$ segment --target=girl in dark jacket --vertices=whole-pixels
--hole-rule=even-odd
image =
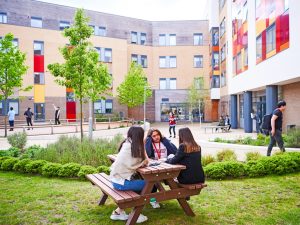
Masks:
[[[186,169],[181,171],[177,179],[178,179],[179,183],[185,184],[189,184],[204,183],[205,179],[204,173],[201,162],[201,148],[195,141],[191,132],[189,128],[180,128],[179,131],[179,146],[178,150],[173,158],[167,160],[167,163],[174,164],[178,164],[185,165]]]

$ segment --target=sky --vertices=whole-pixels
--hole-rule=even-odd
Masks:
[[[75,7],[93,10],[108,13],[130,17],[147,20],[153,21],[172,20],[198,20],[205,19],[206,9],[205,11],[206,0],[38,0],[40,1]]]

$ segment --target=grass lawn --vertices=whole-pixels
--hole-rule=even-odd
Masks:
[[[275,176],[256,179],[250,179],[223,181],[207,181],[208,187],[198,196],[191,198],[190,203],[197,217],[192,218],[185,216],[179,205],[175,200],[162,203],[162,209],[153,209],[148,206],[142,212],[150,219],[144,224],[163,225],[216,224],[257,224],[261,225],[266,224],[300,224],[300,173],[284,176]],[[124,222],[114,222],[109,219],[110,214],[116,206],[110,199],[105,206],[97,207],[97,201],[100,196],[100,192],[98,188],[94,187],[87,181],[82,181],[66,179],[53,179],[36,176],[26,175],[9,172],[0,172],[0,224],[89,224],[95,224],[99,225],[110,224],[124,224]]]

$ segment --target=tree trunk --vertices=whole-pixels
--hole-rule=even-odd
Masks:
[[[83,108],[82,103],[82,98],[80,98],[80,124],[81,138],[81,143],[83,139],[83,117],[82,113],[83,109],[82,111]]]
[[[4,118],[4,122],[5,126],[4,131],[5,132],[4,137],[7,137],[7,110],[6,112],[7,108],[7,99],[5,99],[4,102],[4,107],[3,107],[5,115]]]

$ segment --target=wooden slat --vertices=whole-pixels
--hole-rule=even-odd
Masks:
[[[145,167],[137,169],[138,172],[142,174],[150,174],[153,172],[149,169],[148,168],[150,167]]]
[[[180,187],[183,187],[189,189],[201,189],[207,186],[208,185],[200,183],[196,184],[182,184],[178,183]]]
[[[125,192],[129,195],[134,199],[136,199],[140,198],[140,195],[133,191],[123,191]],[[111,182],[109,176],[108,175],[104,173],[100,173],[102,177],[103,177],[109,182]]]
[[[121,196],[114,190],[111,188],[107,186],[94,176],[92,175],[94,174],[90,174],[86,176],[90,181],[96,185],[104,192],[108,195],[112,197],[117,203],[120,203],[125,202],[125,199]]]

